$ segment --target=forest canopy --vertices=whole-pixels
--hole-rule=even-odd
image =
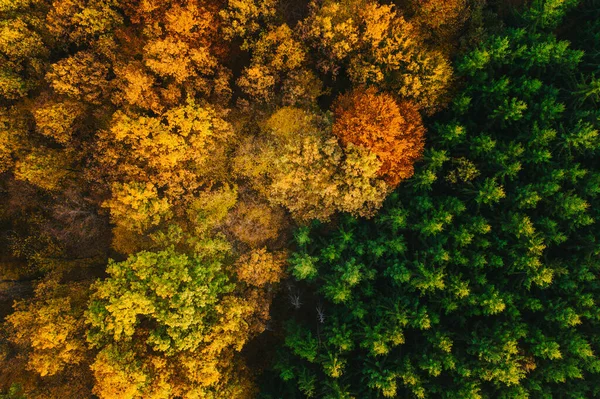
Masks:
[[[0,398],[12,399],[411,398],[590,398],[600,396],[600,315],[596,301],[600,294],[599,202],[600,2],[595,0],[111,0],[0,0]]]

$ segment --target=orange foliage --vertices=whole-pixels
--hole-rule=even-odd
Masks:
[[[397,103],[391,95],[378,92],[371,88],[366,90],[357,90],[339,97],[334,106],[335,122],[333,126],[333,132],[340,140],[345,147],[350,143],[370,149],[382,163],[378,173],[383,177],[389,185],[394,186],[401,181],[410,177],[414,173],[413,164],[421,155],[424,147],[424,137],[425,129],[422,123],[422,119],[415,105],[406,101]]]

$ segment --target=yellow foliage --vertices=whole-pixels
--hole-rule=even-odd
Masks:
[[[302,44],[293,38],[293,33],[287,24],[283,24],[266,32],[259,39],[252,47],[253,62],[268,65],[272,70],[279,71],[283,71],[295,69],[301,67],[305,61],[306,55]]]
[[[97,355],[95,361],[90,367],[94,374],[96,383],[92,392],[101,399],[133,399],[142,398],[142,389],[148,382],[148,377],[140,368],[132,353],[124,353],[109,345]]]
[[[41,376],[54,375],[62,371],[67,365],[81,363],[86,348],[84,342],[78,338],[77,334],[81,332],[82,323],[70,315],[71,309],[70,299],[66,298],[46,300],[40,307],[28,306],[22,303],[16,306],[18,310],[6,318],[16,333],[10,338],[18,344],[27,346],[31,350],[28,363],[29,367]]]
[[[260,248],[252,251],[241,256],[236,263],[235,270],[239,280],[243,281],[248,284],[259,287],[271,283],[278,283],[284,275],[284,268],[286,264],[286,254],[283,252],[269,253],[266,248]]]
[[[37,285],[34,299],[15,303],[15,312],[5,318],[9,326],[9,339],[21,348],[22,354],[26,356],[28,368],[43,377],[56,375],[64,371],[67,367],[80,364],[84,361],[87,349],[85,344],[82,314],[82,307],[85,303],[85,288],[78,284],[73,284],[68,287],[59,285],[55,280],[48,280]]]
[[[219,13],[223,21],[223,33],[226,39],[231,39],[235,37],[246,38],[259,30],[261,20],[269,20],[275,16],[277,0],[228,0],[227,4]]]
[[[123,23],[123,17],[117,12],[118,4],[118,0],[54,0],[46,18],[46,26],[53,35],[60,40],[68,40],[80,44],[86,43],[91,41],[99,36],[110,32]]]
[[[271,206],[266,202],[255,199],[241,200],[230,215],[228,223],[229,229],[237,240],[253,248],[256,248],[263,245],[270,240],[275,240],[286,226],[286,221],[284,211],[279,207]]]
[[[160,398],[187,397],[210,398],[230,392],[238,392],[240,386],[245,386],[236,378],[243,377],[236,368],[235,353],[240,351],[246,342],[263,328],[268,312],[269,299],[252,291],[249,295],[233,293],[233,288],[221,268],[219,257],[212,258],[205,253],[194,256],[178,253],[172,248],[158,253],[140,252],[123,262],[110,261],[107,271],[110,277],[96,283],[86,318],[91,327],[88,336],[89,342],[101,349],[92,368],[97,381],[93,392],[101,398]]]
[[[185,6],[174,4],[166,13],[165,18],[167,31],[174,33],[186,38],[191,39],[201,38],[207,36],[209,32],[213,30],[216,22],[212,13],[192,2],[188,2]]]
[[[353,2],[349,1],[340,2],[336,1],[325,1],[320,6],[315,2],[311,3],[311,13],[309,17],[300,23],[300,29],[304,38],[310,40],[314,41],[316,47],[326,52],[333,62],[322,62],[321,67],[326,71],[336,72],[334,68],[336,63],[346,58],[349,54],[357,49],[360,39],[359,22],[356,18],[356,14],[364,2],[360,1]]]
[[[322,71],[337,75],[340,67],[345,67],[354,84],[371,84],[392,87],[402,96],[425,108],[434,109],[442,103],[452,76],[452,71],[448,60],[441,55],[428,49],[414,27],[395,11],[392,5],[383,5],[371,0],[349,0],[344,2],[326,1],[321,5],[313,1],[308,18],[301,22],[300,29],[305,40],[324,55],[324,59],[318,63]]]
[[[60,184],[69,173],[70,158],[70,154],[62,150],[46,148],[35,148],[16,162],[14,173],[16,179],[26,181],[36,186],[46,190],[56,190],[60,188]]]
[[[51,66],[50,72],[47,73],[46,78],[57,93],[70,96],[76,99],[95,104],[99,104],[109,85],[107,79],[108,69],[106,65],[98,60],[92,52],[86,51],[80,51],[74,55],[57,62]]]
[[[250,66],[246,67],[237,83],[243,91],[255,100],[268,102],[272,99],[276,87],[293,71],[300,69],[306,63],[306,53],[302,44],[294,39],[292,31],[287,24],[283,24],[262,34],[258,40],[250,46],[252,56]]]
[[[8,12],[15,11],[29,7],[34,4],[42,2],[44,0],[0,0],[0,12]]]
[[[234,207],[237,201],[237,186],[231,186],[227,184],[215,190],[201,192],[190,204],[187,210],[188,219],[192,224],[196,230],[200,234],[215,228],[222,223],[228,214],[230,209]]]
[[[42,61],[48,53],[41,36],[33,26],[40,21],[32,14],[11,18],[0,18],[0,96],[10,100],[16,100],[25,96],[28,91],[36,87],[39,83],[38,79],[42,76],[45,66]]]
[[[335,211],[335,199],[338,194],[337,185],[335,179],[335,172],[342,157],[342,152],[334,137],[328,137],[320,131],[317,120],[309,113],[300,109],[286,107],[279,110],[267,120],[265,127],[275,148],[275,157],[272,161],[272,166],[267,170],[267,174],[270,178],[268,189],[268,198],[272,203],[286,207],[299,220],[326,219]]]
[[[76,128],[76,120],[82,116],[83,110],[80,105],[74,102],[67,101],[63,102],[56,102],[50,101],[36,108],[33,112],[37,131],[42,134],[53,139],[58,143],[63,144],[69,143]]]
[[[370,217],[374,215],[376,210],[382,206],[385,199],[391,190],[383,179],[378,178],[382,163],[377,157],[375,153],[366,148],[350,144],[345,147],[345,158],[340,167],[339,188],[339,197],[337,200],[337,210],[365,217]]]
[[[102,205],[110,210],[111,220],[114,224],[136,233],[142,233],[151,227],[157,225],[163,221],[168,220],[171,214],[169,201],[165,198],[159,198],[156,186],[149,182],[147,183],[115,183],[112,187],[112,196],[109,200],[105,201]]]
[[[117,76],[116,84],[119,90],[115,96],[116,101],[123,101],[131,105],[161,113],[164,107],[161,105],[159,97],[157,93],[156,81],[150,73],[146,72],[144,68],[140,63],[132,62],[123,67],[118,67],[114,69]]]
[[[263,193],[272,204],[286,207],[298,221],[307,221],[313,219],[327,220],[334,212],[342,210],[359,215],[370,215],[374,209],[380,207],[388,189],[383,181],[376,176],[380,163],[368,150],[348,149],[347,155],[331,133],[331,128],[327,120],[298,108],[284,107],[275,112],[264,124],[264,138],[261,142],[253,138],[239,148],[234,164],[237,172],[251,180],[255,189]]]
[[[282,101],[285,106],[293,106],[302,105],[306,106],[315,104],[318,97],[324,94],[323,85],[321,81],[312,71],[301,69],[289,73],[287,78],[283,81],[282,88]]]
[[[29,89],[29,84],[22,77],[15,73],[11,71],[0,68],[0,95],[6,99],[11,100],[15,100],[24,97]]]
[[[201,187],[221,178],[227,168],[227,151],[233,132],[231,127],[212,106],[201,107],[190,101],[185,105],[173,108],[157,117],[131,117],[121,112],[115,114],[111,128],[99,134],[103,154],[100,160],[106,173],[115,181],[137,181],[145,183],[153,183],[157,188],[165,189],[165,195],[174,203],[184,202],[186,194],[190,195]]]
[[[436,46],[445,53],[450,53],[457,44],[460,31],[471,14],[467,0],[410,0],[407,5],[410,10],[413,14],[412,20],[415,25],[419,27],[422,36],[435,43]]]
[[[43,55],[46,51],[41,36],[30,29],[24,20],[18,19],[7,19],[5,20],[0,20],[0,54],[5,55],[10,61],[16,61],[38,56]]]
[[[272,99],[276,82],[276,78],[271,72],[267,66],[261,65],[253,65],[244,69],[243,75],[237,80],[237,85],[249,96],[254,99],[267,102]]]
[[[212,73],[217,66],[217,61],[207,46],[191,47],[184,41],[169,36],[164,39],[159,39],[149,42],[144,49],[145,59],[145,63],[148,68],[160,76],[167,77],[173,77],[178,83],[182,83],[191,77],[197,75],[207,75]]]

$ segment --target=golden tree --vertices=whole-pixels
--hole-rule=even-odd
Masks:
[[[289,210],[294,218],[300,221],[308,221],[312,219],[328,220],[335,211],[344,211],[358,215],[367,216],[380,206],[388,191],[386,185],[377,175],[380,163],[369,149],[355,147],[341,148],[336,138],[331,133],[331,125],[326,117],[298,108],[284,107],[272,114],[263,124],[263,134],[258,140],[254,137],[249,137],[238,149],[234,168],[240,175],[249,179],[255,189],[263,194],[273,205],[280,205]]]
[[[167,196],[180,202],[187,195],[207,184],[223,177],[227,164],[226,157],[233,131],[230,124],[223,119],[223,114],[210,105],[201,106],[190,99],[186,104],[171,109],[156,117],[137,115],[131,116],[122,112],[115,113],[110,129],[101,132],[99,144],[103,155],[99,158],[101,172],[107,174],[112,182],[120,182],[135,181],[154,184],[158,188],[165,190]]]
[[[66,95],[74,99],[98,105],[101,103],[109,87],[108,78],[109,69],[92,51],[80,51],[74,55],[61,60],[54,64],[52,66],[46,77],[54,90],[59,94]]]
[[[14,312],[7,317],[5,326],[6,336],[17,356],[10,359],[0,359],[0,366],[22,386],[28,398],[37,399],[48,399],[62,397],[89,397],[92,380],[88,368],[91,361],[91,355],[86,344],[83,314],[88,298],[88,282],[79,282],[61,283],[59,274],[47,277],[35,286],[34,297],[14,303]]]
[[[246,68],[237,83],[240,88],[254,100],[263,101],[271,100],[276,91],[278,85],[293,71],[301,69],[306,61],[306,52],[302,44],[293,37],[293,33],[287,24],[283,24],[262,34],[258,40],[250,46],[252,57],[250,66]]]
[[[283,252],[272,253],[268,252],[266,248],[260,248],[252,251],[240,257],[236,263],[235,269],[238,279],[252,286],[260,287],[270,283],[276,283],[280,281],[284,274],[284,268],[286,264],[286,254]]]
[[[321,3],[312,1],[310,15],[300,23],[299,27],[302,37],[322,55],[319,65],[322,71],[337,75],[341,68],[345,68],[352,82],[356,84],[370,84],[393,89],[400,95],[412,101],[420,107],[434,110],[443,102],[452,76],[452,71],[449,61],[440,53],[432,50],[427,47],[413,25],[405,20],[391,5],[381,5],[371,0],[350,0],[343,2],[327,0]]]
[[[417,25],[420,30],[422,35],[430,41],[434,43],[436,47],[447,53],[451,51],[458,41],[457,38],[461,29],[470,16],[470,10],[467,0],[409,0],[407,7],[413,14],[411,21]]]
[[[252,196],[241,199],[230,214],[227,221],[227,227],[236,239],[252,248],[258,248],[271,240],[275,240],[280,237],[282,230],[289,226],[283,208],[271,205],[265,201]]]

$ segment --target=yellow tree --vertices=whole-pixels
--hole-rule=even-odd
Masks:
[[[252,55],[250,65],[245,68],[237,83],[240,88],[255,101],[269,102],[280,89],[281,84],[291,76],[292,72],[301,73],[306,62],[306,52],[302,44],[293,37],[293,32],[286,23],[269,30],[261,35],[258,40],[249,46]],[[307,71],[303,73],[311,73]]]
[[[205,254],[187,255],[170,247],[158,252],[141,252],[133,255],[123,262],[110,261],[107,271],[109,278],[95,283],[86,321],[90,324],[89,341],[100,350],[92,367],[96,378],[95,394],[103,399],[130,398],[211,397],[211,395],[243,391],[248,378],[236,371],[236,354],[256,331],[249,321],[255,312],[254,304],[244,298],[236,296],[223,268],[226,251],[209,257]]]
[[[14,175],[16,179],[26,181],[40,188],[51,191],[60,189],[61,184],[70,172],[69,168],[71,163],[72,157],[70,152],[65,150],[45,148],[35,148],[18,159],[15,164]]]
[[[60,144],[67,145],[71,140],[81,122],[83,116],[85,111],[81,104],[73,101],[56,101],[50,100],[43,103],[36,107],[33,112],[35,123],[36,131]]]
[[[11,4],[4,2],[0,5],[0,98],[7,100],[16,100],[25,96],[27,92],[37,86],[43,76],[44,66],[44,61],[47,57],[49,52],[42,38],[41,32],[41,18],[37,5],[24,3],[18,1]]]
[[[258,139],[251,137],[238,148],[234,166],[238,174],[250,179],[255,189],[263,194],[273,204],[282,206],[289,210],[294,218],[300,221],[315,219],[327,220],[333,213],[341,210],[361,215],[367,215],[380,206],[388,190],[383,180],[378,178],[379,160],[367,149],[349,148],[347,152],[341,148],[336,139],[331,133],[331,126],[327,119],[298,108],[285,107],[278,110],[265,121],[263,128],[263,135]]]
[[[261,23],[267,23],[275,16],[276,8],[276,0],[228,0],[226,6],[218,13],[223,21],[222,28],[223,36],[227,39],[239,37],[247,40],[261,28]]]
[[[109,69],[95,54],[90,51],[80,51],[80,52],[61,60],[51,66],[50,71],[46,74],[46,79],[57,94],[65,95],[77,100],[97,105],[101,104],[107,94],[109,86],[108,77]]]
[[[91,359],[86,343],[83,314],[88,297],[88,284],[71,282],[67,284],[60,283],[57,276],[51,276],[37,284],[33,298],[17,302],[14,313],[6,317],[7,337],[19,355],[17,360],[23,360],[27,369],[33,374],[29,377],[23,372],[15,378],[23,387],[28,397],[38,399],[46,399],[54,397],[87,397],[90,393],[91,375],[87,369]],[[19,365],[13,362],[14,367]]]
[[[68,43],[85,44],[89,44],[96,40],[103,35],[111,34],[124,23],[123,15],[118,12],[119,4],[118,0],[62,0],[60,1],[53,1],[46,17],[46,25],[50,33],[59,41]]]
[[[284,274],[284,268],[286,264],[286,254],[283,252],[271,253],[265,248],[260,248],[247,253],[240,257],[237,261],[235,267],[235,272],[239,280],[253,286],[260,287],[270,283],[276,283],[280,281]]]
[[[447,53],[451,52],[456,45],[460,30],[469,18],[470,14],[469,4],[467,0],[410,0],[407,5],[409,12],[413,14],[411,20],[420,30],[422,35],[435,44],[436,47]]]
[[[116,64],[117,80],[122,92],[117,98],[137,105],[143,104],[153,110],[178,105],[188,97],[206,96],[224,102],[228,100],[231,92],[229,85],[231,72],[221,64],[221,60],[228,49],[220,43],[218,32],[220,20],[217,15],[218,7],[217,2],[207,1],[168,1],[164,2],[152,1],[128,1],[123,4],[125,12],[135,25],[136,30],[123,31],[119,42],[122,52],[128,57],[118,56]],[[138,95],[140,88],[152,97],[145,101]]]
[[[226,222],[226,227],[231,232],[235,239],[247,245],[252,248],[258,248],[264,245],[269,241],[273,241],[279,238],[283,230],[290,226],[282,207],[270,205],[266,200],[260,199],[257,195],[242,197],[238,203],[229,215]]]
[[[322,3],[312,2],[309,16],[298,25],[304,39],[322,55],[323,59],[320,63],[321,70],[337,75],[340,68],[345,68],[352,81],[357,84],[370,84],[390,88],[397,91],[399,95],[411,100],[421,107],[435,109],[444,99],[452,74],[449,61],[440,54],[427,48],[414,26],[397,13],[391,5],[381,5],[371,0],[351,0],[343,2],[327,0]]]
[[[186,104],[171,109],[158,116],[131,116],[119,111],[114,115],[110,129],[99,133],[101,153],[99,161],[101,167],[100,172],[108,176],[112,182],[121,182],[134,181],[153,184],[159,189],[165,191],[165,195],[175,202],[179,202],[200,188],[223,178],[227,168],[227,153],[233,133],[230,124],[223,119],[223,114],[210,105],[201,106],[190,99]]]

